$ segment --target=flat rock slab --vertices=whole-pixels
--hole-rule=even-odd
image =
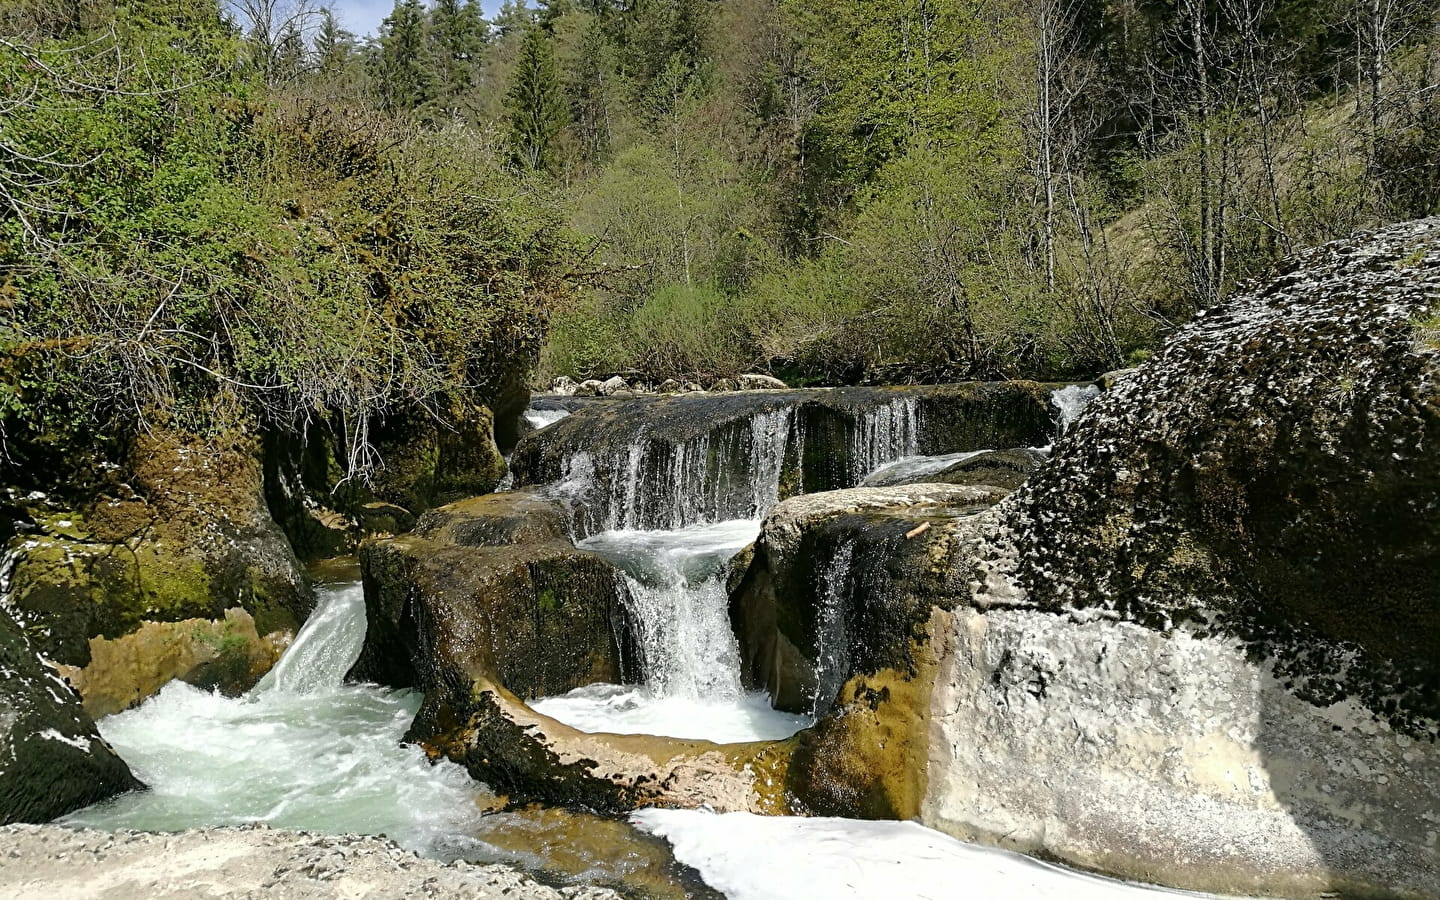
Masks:
[[[444,864],[421,858],[380,837],[327,836],[254,827],[203,829],[171,834],[74,830],[53,826],[10,826],[0,829],[0,895],[18,900],[168,898],[252,898],[314,900],[413,897],[431,897],[521,900],[618,900],[619,895],[608,889],[586,887],[550,888],[508,867],[459,863]]]

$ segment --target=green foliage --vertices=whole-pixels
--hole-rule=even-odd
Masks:
[[[369,467],[368,427],[386,414],[423,409],[445,422],[457,396],[491,397],[537,358],[550,305],[570,292],[561,278],[572,252],[552,190],[508,170],[504,145],[493,133],[462,125],[423,131],[375,110],[297,95],[275,96],[235,64],[241,51],[215,12],[176,24],[141,5],[117,21],[113,38],[83,32],[30,47],[0,48],[0,75],[28,98],[8,110],[0,167],[15,174],[0,208],[0,280],[8,313],[0,330],[0,422],[13,463],[25,466],[61,447],[89,447],[95,434],[124,436],[150,424],[169,424],[199,431],[297,426],[316,417],[339,422],[355,468]]]

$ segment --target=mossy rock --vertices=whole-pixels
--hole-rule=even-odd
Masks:
[[[578,550],[564,536],[564,512],[552,501],[524,491],[473,498],[425,513],[413,534],[366,542],[360,553],[369,625],[365,645],[352,676],[391,685],[422,688],[428,696],[415,733],[424,734],[425,724],[445,717],[474,679],[486,677],[527,699],[558,694],[593,682],[621,682],[637,676],[623,661],[635,659],[625,607],[624,582],[613,565],[598,555]]]
[[[246,441],[218,447],[184,435],[162,432],[136,439],[129,476],[110,496],[97,497],[82,510],[35,510],[33,531],[11,540],[14,563],[6,605],[47,657],[65,665],[88,665],[90,638],[118,639],[143,623],[222,618],[226,609],[239,606],[253,616],[261,633],[296,631],[313,606],[313,593],[283,534],[271,518],[263,498],[258,442]]]

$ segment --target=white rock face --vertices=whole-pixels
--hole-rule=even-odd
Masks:
[[[580,384],[568,376],[562,376],[555,378],[550,387],[549,392],[559,396],[574,396]]]
[[[768,375],[760,374],[742,374],[735,379],[740,390],[785,390],[788,386],[781,380]]]
[[[1072,864],[1140,880],[1199,890],[1307,896],[1360,883],[1440,896],[1440,753],[1400,736],[1351,701],[1320,709],[1293,697],[1233,644],[1102,619],[1086,622],[1044,612],[958,609],[932,699],[932,750],[923,822],[957,837],[1060,858]]]
[[[628,384],[625,379],[617,375],[607,380],[600,384],[597,390],[601,396],[611,396],[630,389]]]

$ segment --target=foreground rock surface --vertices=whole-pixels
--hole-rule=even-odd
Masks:
[[[124,763],[102,739],[72,689],[37,657],[36,651],[11,619],[0,610],[0,825],[15,822],[43,822],[125,791],[142,787]]]
[[[126,900],[139,897],[193,900],[283,898],[298,900],[356,900],[404,897],[449,897],[488,900],[616,900],[621,896],[607,889],[587,887],[550,888],[506,867],[460,863],[445,864],[420,858],[380,837],[330,836],[256,828],[217,828],[169,834],[79,831],[50,826],[13,826],[0,829],[0,894],[18,900],[52,900],[57,897]]]

